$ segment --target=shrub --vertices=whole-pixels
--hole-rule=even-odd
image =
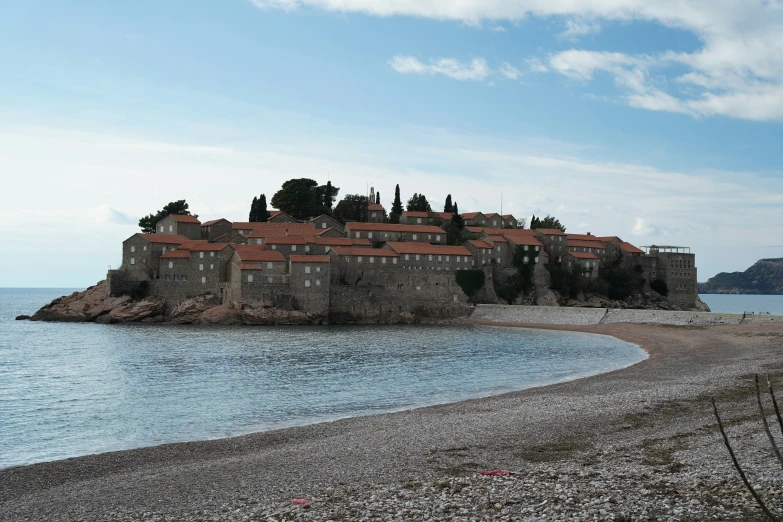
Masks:
[[[467,296],[472,300],[476,293],[483,287],[485,280],[485,275],[483,271],[479,270],[461,270],[456,272],[456,282]]]

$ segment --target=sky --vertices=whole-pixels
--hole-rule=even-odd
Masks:
[[[0,287],[87,287],[121,264],[121,242],[138,231],[137,220],[173,200],[186,199],[202,220],[224,217],[236,221],[246,220],[252,198],[263,193],[269,200],[287,178],[306,177],[341,187],[340,195],[365,192],[373,185],[388,210],[398,183],[404,200],[423,192],[438,211],[449,193],[463,211],[501,212],[521,218],[554,214],[571,232],[618,236],[636,245],[688,245],[695,254],[701,282],[721,271],[742,271],[760,258],[783,257],[783,0],[393,0],[140,0],[129,2],[34,0],[0,0],[0,227],[5,239],[0,264]]]

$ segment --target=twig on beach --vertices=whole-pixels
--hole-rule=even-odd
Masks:
[[[759,382],[758,373],[755,377],[755,382],[757,401],[758,406],[764,429],[777,458],[782,467],[783,465],[783,457],[771,432],[762,403]]]
[[[712,398],[713,411],[718,423],[718,426],[733,463],[739,474],[744,484],[768,518],[774,522],[780,522],[778,518],[774,516],[754,489],[748,480],[737,459],[724,429],[717,408],[716,403],[714,398]]]
[[[781,434],[783,435],[783,420],[781,416],[771,382],[767,374],[766,380],[767,379],[768,390],[771,397],[778,422],[781,430]]]

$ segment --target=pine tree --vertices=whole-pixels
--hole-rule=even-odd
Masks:
[[[269,213],[267,210],[267,205],[266,198],[265,194],[261,194],[261,195],[258,201],[257,212],[256,216],[258,222],[267,222],[269,217]]]
[[[448,195],[445,202],[444,208],[444,212],[447,212],[452,213],[453,211],[452,197],[450,193]]]
[[[376,199],[375,203],[378,204],[382,203],[381,202],[380,196],[380,192],[377,192],[376,195]]]

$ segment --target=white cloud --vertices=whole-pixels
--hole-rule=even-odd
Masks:
[[[514,22],[530,16],[561,19],[566,27],[561,36],[572,39],[596,32],[604,22],[641,21],[689,31],[701,41],[701,48],[685,54],[674,50],[658,55],[642,65],[614,64],[636,74],[642,72],[646,83],[643,90],[619,83],[626,102],[634,107],[690,114],[696,116],[724,116],[762,121],[783,119],[783,6],[779,0],[692,0],[685,2],[681,0],[460,0],[403,0],[391,2],[386,0],[251,0],[257,7],[290,10],[312,9],[377,16],[413,16],[456,21],[477,26],[483,23]],[[650,66],[661,68],[658,73],[669,87],[651,87]],[[544,64],[531,61],[533,71],[544,72]],[[676,91],[671,85],[689,86],[694,91]],[[584,73],[584,69],[568,69],[571,74]],[[682,65],[690,69],[682,74]]]
[[[521,71],[515,67],[508,63],[504,63],[498,70],[499,73],[505,77],[512,80],[518,80],[522,75]]]
[[[483,58],[477,58],[472,60],[468,63],[464,63],[452,58],[441,58],[436,60],[432,60],[429,65],[423,63],[414,57],[408,56],[396,55],[388,63],[395,71],[405,74],[440,74],[457,80],[468,81],[484,81],[492,72]]]

